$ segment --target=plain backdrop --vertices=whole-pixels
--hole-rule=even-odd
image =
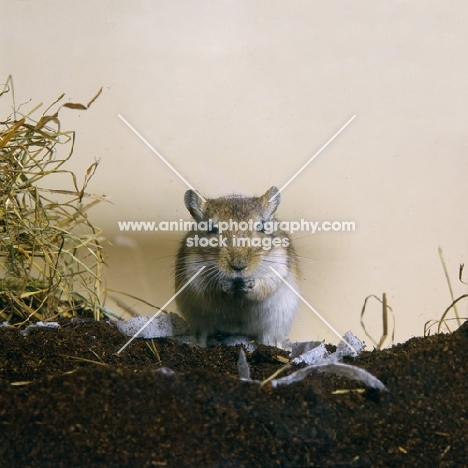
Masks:
[[[468,84],[468,4],[463,1],[394,1],[168,0],[128,1],[0,0],[0,83],[13,75],[16,102],[24,111],[44,102],[42,111],[64,91],[66,100],[85,103],[103,86],[103,93],[88,111],[61,109],[63,128],[77,130],[75,152],[69,168],[81,175],[96,158],[101,162],[88,190],[107,195],[112,202],[97,206],[89,215],[110,241],[106,284],[111,288],[133,294],[161,307],[173,294],[173,257],[183,233],[126,233],[118,231],[118,221],[132,220],[155,221],[189,219],[182,200],[187,186],[117,117],[120,113],[201,193],[209,198],[232,193],[259,195],[273,185],[282,186],[355,114],[355,120],[283,191],[278,217],[285,220],[355,221],[357,231],[294,235],[302,260],[301,293],[340,334],[350,329],[373,347],[360,325],[360,313],[366,296],[386,293],[396,319],[396,342],[423,333],[425,321],[439,318],[452,301],[437,249],[442,246],[456,297],[468,291],[458,280],[459,263],[467,262]],[[302,305],[290,336],[294,339],[323,339],[336,343],[337,337],[307,307]],[[370,300],[365,325],[377,340],[381,333],[381,305]],[[142,314],[154,311],[121,294],[118,301]],[[10,97],[0,98],[1,120],[12,111]],[[108,296],[107,306],[120,311],[112,293]],[[467,317],[467,302],[459,303],[460,316]],[[67,185],[64,180],[50,184]]]

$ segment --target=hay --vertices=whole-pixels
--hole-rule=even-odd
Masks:
[[[31,116],[40,106],[36,106],[28,115],[22,115],[15,104],[11,77],[0,94],[3,100],[9,92],[13,102],[13,113],[0,123],[0,320],[16,324],[39,321],[47,321],[83,315],[99,319],[103,317],[101,272],[105,262],[102,244],[101,230],[92,224],[87,217],[87,211],[102,200],[104,196],[88,194],[85,190],[98,165],[98,160],[89,167],[80,186],[75,175],[63,167],[73,154],[75,135],[73,131],[62,131],[59,116],[61,107],[85,110],[94,102],[100,92],[87,105],[68,103],[58,105],[64,94],[52,104],[36,122]],[[47,177],[53,174],[69,174],[71,181],[71,190],[53,190],[47,188]],[[59,107],[54,113],[46,114],[53,107]]]

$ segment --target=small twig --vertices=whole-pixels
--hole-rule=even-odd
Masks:
[[[161,364],[162,361],[156,346],[154,342],[154,339],[151,339],[151,346],[150,344],[147,340],[146,342],[146,346],[147,345],[150,351],[155,357],[157,359],[157,363],[160,364]]]
[[[94,351],[92,349],[88,348],[88,352],[89,351],[93,354],[98,358],[101,363],[102,361],[102,360],[100,356]]]
[[[460,264],[459,269],[459,281],[464,284],[468,285],[468,283],[463,281],[462,279],[464,267],[464,264]]]
[[[138,297],[131,294],[120,291],[115,290],[110,288],[106,288],[107,290],[108,291],[126,296],[141,302],[151,307],[161,311],[163,313],[168,313],[167,311],[163,310],[159,307],[152,304]],[[137,314],[132,312],[128,312],[135,316],[139,314]],[[119,300],[114,297],[112,298],[117,301]]]
[[[386,293],[383,293],[383,298],[381,299],[375,295],[371,295],[366,297],[361,311],[360,322],[363,329],[365,333],[373,342],[377,349],[381,349],[383,343],[388,336],[388,311],[392,312],[393,325],[392,336],[392,343],[394,342],[395,324],[395,318],[393,314],[393,310],[388,304]],[[378,343],[373,338],[367,331],[364,322],[364,316],[368,300],[374,298],[379,301],[382,305],[382,313],[383,333]]]
[[[440,320],[439,319],[438,333],[442,332],[441,331],[442,324],[445,320],[445,318],[448,313],[454,305],[460,301],[462,299],[468,297],[468,294],[465,294],[459,297],[451,303],[449,307],[445,310]]]
[[[452,301],[452,304],[455,299],[447,267],[443,253],[442,247],[439,246],[438,251],[439,255],[444,271],[444,272],[448,286]],[[454,305],[453,307],[455,315],[457,319],[457,323],[459,327],[461,324],[457,307]]]
[[[435,325],[440,323],[439,320],[431,319],[426,322],[424,326],[424,336],[430,336],[430,329]],[[456,320],[456,318],[449,318],[444,320],[444,322],[446,326],[448,326],[446,322],[452,320]],[[460,317],[462,320],[468,320],[468,317],[462,317],[464,316]],[[449,327],[446,328],[450,331]]]
[[[378,351],[379,350],[383,347],[382,346],[388,335],[388,309],[387,298],[386,293],[383,293],[382,306],[382,315],[383,329],[383,333],[379,342],[377,346]],[[392,336],[392,340],[393,342],[393,338]]]
[[[77,361],[90,363],[108,367],[109,365],[105,363],[84,358],[80,357],[67,355],[63,354],[57,354],[62,357],[63,357]]]
[[[273,380],[281,373],[293,367],[292,366],[291,364],[286,364],[286,365],[282,367],[276,371],[271,375],[260,383],[260,387],[262,387],[268,383]]]

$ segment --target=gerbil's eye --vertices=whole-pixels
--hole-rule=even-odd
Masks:
[[[259,222],[255,223],[255,229],[256,231],[261,233],[265,233],[265,226],[264,222]]]
[[[218,226],[214,225],[210,225],[207,231],[208,234],[217,234],[218,232]]]

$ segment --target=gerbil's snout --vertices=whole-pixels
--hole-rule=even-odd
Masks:
[[[237,272],[237,271],[241,271],[245,269],[247,267],[248,263],[246,259],[240,258],[236,258],[232,260],[231,260],[230,264],[231,268]]]
[[[248,256],[242,255],[238,252],[229,252],[226,262],[225,276],[221,281],[221,288],[223,292],[231,294],[240,293],[248,293],[255,287],[255,280],[246,271],[251,269]]]

